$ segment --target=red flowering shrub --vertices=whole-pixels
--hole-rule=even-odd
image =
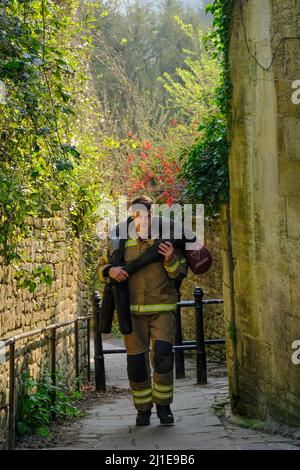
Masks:
[[[140,143],[137,150],[127,155],[126,169],[127,177],[127,196],[130,198],[139,194],[146,194],[152,197],[156,203],[165,203],[169,205],[175,202],[180,202],[182,192],[185,186],[185,181],[179,180],[178,177],[181,169],[179,163],[166,154],[166,149],[162,146],[156,146],[148,140]]]

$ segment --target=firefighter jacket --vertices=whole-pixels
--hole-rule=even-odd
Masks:
[[[138,271],[130,275],[129,282],[130,309],[132,314],[151,314],[165,311],[168,312],[176,310],[176,305],[178,297],[177,291],[175,285],[175,280],[180,277],[186,277],[188,269],[186,260],[181,251],[175,248],[173,256],[168,262],[164,261],[156,261],[148,264]],[[156,241],[153,239],[126,239],[124,260],[125,264],[137,258],[149,248]],[[113,241],[109,240],[107,251],[102,254],[97,267],[97,274],[101,282],[104,283],[108,280],[106,275],[109,267],[112,266],[112,257],[115,247]]]

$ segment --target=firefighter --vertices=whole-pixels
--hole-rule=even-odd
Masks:
[[[111,262],[114,248],[113,242],[109,240],[108,249],[105,259],[101,259],[97,268],[98,276],[101,282],[107,282],[107,276],[120,283],[128,278],[130,297],[130,307],[132,323],[132,333],[123,336],[127,354],[127,372],[134,405],[137,411],[136,426],[150,425],[151,410],[154,402],[156,406],[157,415],[163,425],[174,425],[174,418],[170,406],[173,400],[173,379],[174,357],[172,346],[175,341],[175,332],[176,326],[175,315],[178,293],[175,284],[178,279],[186,276],[188,268],[185,257],[169,240],[159,244],[159,251],[162,256],[162,261],[152,262],[130,276],[121,266],[113,267]],[[152,200],[144,196],[133,200],[130,206],[143,205],[147,211],[137,211],[133,216],[135,228],[138,238],[130,238],[125,241],[125,263],[137,258],[151,246],[155,240],[150,237]],[[153,369],[153,381],[151,375],[151,365]]]

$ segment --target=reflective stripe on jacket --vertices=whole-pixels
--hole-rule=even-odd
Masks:
[[[177,297],[177,292],[175,286],[175,280],[180,273],[187,274],[188,268],[185,258],[179,250],[176,249],[170,261],[158,261],[150,263],[129,277],[129,288],[130,294],[131,312],[135,314],[158,313],[165,311],[173,311],[176,309]],[[130,239],[125,242],[125,264],[130,261],[135,259],[152,245],[156,241],[152,239],[143,240],[139,239]],[[107,253],[103,253],[102,257],[99,261],[97,268],[97,273],[101,282],[106,282],[103,272],[105,268],[112,265],[113,244],[109,240]]]

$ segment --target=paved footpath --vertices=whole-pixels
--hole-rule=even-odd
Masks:
[[[56,447],[56,449],[137,450],[157,450],[164,449],[168,450],[223,449],[299,449],[300,442],[280,436],[244,428],[231,424],[222,424],[212,408],[216,400],[221,402],[228,397],[227,377],[218,377],[212,371],[209,376],[207,385],[197,385],[195,375],[195,364],[190,360],[186,362],[186,374],[187,378],[175,381],[175,388],[174,401],[172,407],[175,418],[175,426],[164,427],[160,425],[153,409],[150,427],[135,427],[135,419],[136,413],[133,407],[128,388],[126,372],[126,354],[113,354],[106,357],[105,362],[107,385],[120,387],[128,391],[117,395],[108,403],[102,403],[89,410],[81,420],[68,446]],[[120,346],[122,340],[109,339],[104,342],[105,348]]]

